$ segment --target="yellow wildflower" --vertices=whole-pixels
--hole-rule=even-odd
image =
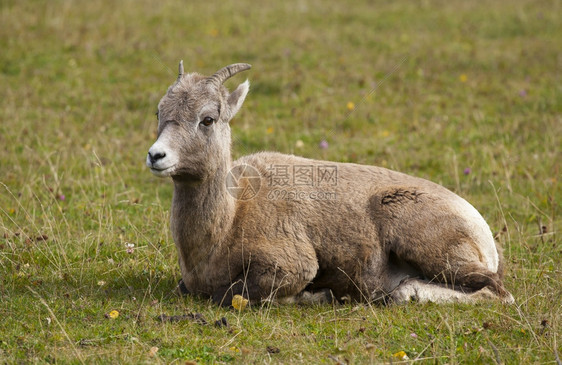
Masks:
[[[113,310],[109,312],[108,317],[112,319],[115,319],[119,316],[119,312],[117,310]]]
[[[393,354],[393,357],[399,360],[407,360],[409,359],[407,355],[404,351],[400,351],[398,352]]]
[[[234,297],[232,299],[232,306],[236,309],[240,311],[244,310],[246,307],[248,303],[248,299],[245,299],[243,296],[239,295],[234,295]]]

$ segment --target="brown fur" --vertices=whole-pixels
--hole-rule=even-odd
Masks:
[[[216,303],[230,305],[233,295],[241,294],[253,301],[301,296],[304,290],[330,290],[337,298],[348,297],[360,301],[391,299],[402,301],[411,299],[443,301],[463,300],[468,302],[492,296],[509,302],[513,299],[503,286],[501,278],[502,258],[499,252],[499,268],[489,270],[494,243],[486,223],[472,213],[465,215],[462,210],[467,209],[464,200],[437,184],[379,167],[321,161],[276,153],[257,153],[231,162],[229,121],[237,111],[248,91],[243,84],[230,95],[224,87],[212,90],[200,74],[186,75],[170,88],[159,104],[159,134],[168,133],[172,142],[169,148],[178,150],[179,161],[167,174],[175,180],[171,216],[171,228],[178,251],[183,283],[189,292],[212,297]],[[271,194],[281,187],[269,184],[275,177],[272,166],[309,166],[316,171],[324,166],[334,167],[337,172],[337,184],[289,185],[288,190],[302,192],[300,197],[280,199]],[[253,166],[245,172],[250,179],[256,169],[261,179],[261,190],[250,200],[237,200],[229,193],[226,183],[228,171],[237,164]],[[211,127],[200,126],[199,120],[209,113],[218,120]],[[250,180],[239,179],[241,189]],[[309,198],[320,192],[324,198]],[[481,295],[471,295],[484,289]]]

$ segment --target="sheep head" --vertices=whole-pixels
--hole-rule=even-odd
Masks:
[[[180,62],[178,79],[169,88],[158,104],[158,138],[149,150],[146,161],[147,165],[155,175],[162,177],[170,176],[177,179],[202,180],[214,174],[224,161],[230,160],[230,146],[231,140],[229,122],[239,110],[249,90],[248,80],[242,83],[231,94],[222,84],[237,73],[252,68],[249,64],[239,63],[226,66],[209,77],[194,73],[183,74],[183,62]]]

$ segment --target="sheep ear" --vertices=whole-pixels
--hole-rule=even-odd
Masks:
[[[249,86],[250,84],[248,80],[247,80],[241,84],[229,95],[227,100],[230,111],[230,119],[232,119],[241,107],[244,101],[249,90]]]

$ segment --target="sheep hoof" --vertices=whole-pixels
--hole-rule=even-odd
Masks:
[[[182,279],[180,279],[176,288],[177,292],[183,296],[191,294],[185,285]]]
[[[507,293],[502,299],[502,302],[505,304],[514,304],[515,302],[515,300],[512,294],[508,292]]]

